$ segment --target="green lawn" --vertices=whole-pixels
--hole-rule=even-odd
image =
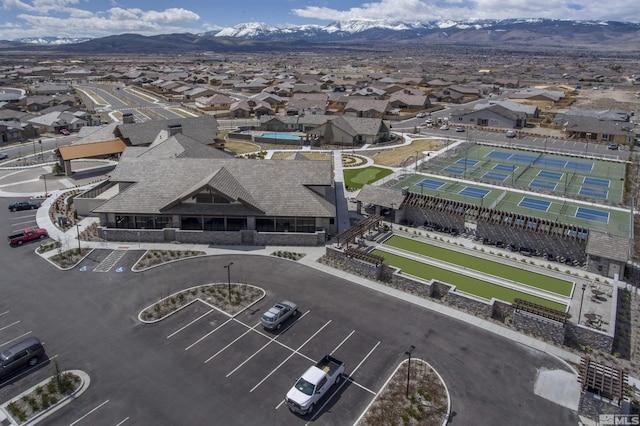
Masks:
[[[393,173],[393,171],[388,169],[372,166],[364,168],[358,168],[344,169],[343,173],[345,182],[348,188],[361,189],[365,184],[369,184],[379,180]]]
[[[394,236],[387,240],[384,244],[436,259],[440,260],[470,269],[499,277],[510,281],[514,281],[561,295],[566,297],[570,296],[573,285],[571,282],[551,277],[546,275],[533,272],[466,254],[462,254],[452,250],[443,248],[411,239],[398,236]]]
[[[554,302],[522,292],[517,291],[460,274],[456,272],[436,267],[379,250],[374,250],[373,254],[384,257],[386,264],[399,268],[406,273],[420,278],[426,280],[434,280],[453,285],[459,290],[487,300],[494,298],[511,303],[518,298],[555,309],[564,312],[566,311],[566,306],[562,304]]]

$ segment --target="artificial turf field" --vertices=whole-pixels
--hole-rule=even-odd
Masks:
[[[352,168],[344,169],[343,172],[345,184],[348,188],[355,189],[360,189],[365,185],[379,180],[393,173],[393,171],[389,169],[372,166],[364,168]]]
[[[571,282],[524,270],[453,251],[399,236],[395,236],[384,243],[391,246],[481,272],[524,284],[564,296],[569,297],[573,286]],[[518,298],[562,311],[566,311],[566,305],[535,296],[523,291],[519,291],[491,283],[439,267],[433,266],[401,256],[376,249],[373,253],[384,257],[387,264],[399,268],[404,272],[426,280],[435,280],[456,286],[457,290],[488,300],[493,298],[511,303]]]

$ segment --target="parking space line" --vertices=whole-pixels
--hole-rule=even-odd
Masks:
[[[129,420],[130,418],[131,417],[127,417],[125,418],[121,421],[114,426],[119,426],[123,424]]]
[[[221,353],[227,349],[242,338],[243,337],[252,331],[254,326],[255,327],[257,326],[261,323],[259,322],[252,327],[247,330],[220,350],[212,356],[203,362],[207,363]]]
[[[356,373],[356,372],[360,367],[368,358],[373,352],[381,343],[379,340],[376,344],[367,354],[355,368],[351,371],[349,375],[346,379],[355,385],[359,387],[364,390],[365,390],[374,395],[376,395],[376,392],[364,386],[359,384],[352,379],[351,376]]]
[[[211,309],[197,318],[188,323],[174,332],[167,336],[167,340],[168,339],[172,337],[176,334],[185,329],[191,325],[204,317],[215,310]]]
[[[78,419],[69,425],[70,426],[72,426],[79,422],[97,410],[109,402],[109,400],[107,400],[105,401],[90,411],[83,416]]]
[[[276,335],[246,359],[230,372],[225,376],[227,378],[239,369],[245,364],[249,361],[261,351],[265,348],[275,340],[276,340],[279,335]]]
[[[11,311],[6,311],[2,313],[0,313],[0,316],[3,316],[9,313]]]
[[[185,348],[185,351],[188,350],[195,345],[203,340],[207,337],[212,334],[225,325],[233,320],[233,318],[230,318],[224,322],[214,329],[200,338],[190,345]]]
[[[253,328],[246,324],[236,319],[237,323],[246,327],[252,330],[256,333],[261,335],[266,338],[270,338],[271,336],[257,329]],[[296,351],[293,348],[277,340],[273,342],[290,351]],[[299,321],[311,311],[309,309],[297,319],[292,325]],[[301,353],[297,354],[308,360],[312,362],[316,362],[313,359]]]
[[[296,349],[292,350],[291,354],[270,372],[259,382],[250,390],[250,394],[252,392],[259,386],[274,373],[291,358],[297,354],[302,355],[298,351],[304,346],[329,324],[333,320],[330,320],[326,323],[311,336]],[[310,357],[303,356],[308,359]]]
[[[355,330],[351,330],[353,331],[347,336],[343,339],[343,341],[338,344],[330,353],[330,355],[332,355],[355,333]]]
[[[5,330],[5,329],[17,324],[20,323],[20,320],[17,321],[13,323],[0,328],[0,331]]]
[[[0,344],[0,347],[4,346],[11,343],[28,335],[31,334],[31,331],[28,332],[23,334],[8,341],[4,343]]]

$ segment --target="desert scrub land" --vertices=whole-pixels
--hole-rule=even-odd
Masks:
[[[197,301],[201,301],[211,306],[232,316],[264,297],[264,291],[260,288],[247,284],[231,283],[215,283],[190,288],[171,295],[160,300],[154,304],[144,309],[139,315],[140,320],[144,322],[153,322],[161,320],[188,305]]]
[[[448,395],[445,387],[438,374],[425,362],[419,359],[411,359],[409,376],[407,372],[407,361],[402,362],[389,381],[373,402],[363,419],[359,422],[357,426],[392,426],[396,425],[417,426],[439,426],[443,424],[448,416]]]

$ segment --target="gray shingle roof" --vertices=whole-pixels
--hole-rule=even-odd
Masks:
[[[255,207],[260,209],[268,216],[311,217],[335,217],[335,207],[332,203],[333,193],[330,161],[282,161],[231,159],[227,160],[209,159],[165,159],[123,158],[112,174],[111,182],[134,183],[95,209],[95,213],[144,214],[178,213],[219,214],[260,214]],[[230,197],[245,202],[231,205],[213,205],[190,203],[176,203],[187,194],[196,193],[199,187],[204,189],[209,186]]]
[[[119,125],[118,130],[125,141],[134,146],[139,145],[148,145],[155,140],[160,131],[167,130],[169,126],[180,124],[182,127],[182,133],[199,142],[206,144],[213,144],[218,131],[218,123],[214,117],[206,116],[201,117],[187,118],[141,122],[143,123],[128,123]]]

